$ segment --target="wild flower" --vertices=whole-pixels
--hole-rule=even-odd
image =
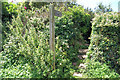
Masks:
[[[28,7],[24,7],[25,11],[27,8]]]

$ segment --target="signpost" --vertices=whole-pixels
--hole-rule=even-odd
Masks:
[[[60,17],[62,16],[62,13],[56,10],[54,10],[54,3],[50,4],[49,10],[50,12],[50,50],[52,55],[53,53],[53,58],[54,62],[53,65],[53,69],[55,69],[55,32],[54,25],[55,27],[54,15]]]
[[[54,10],[54,3],[53,2],[69,2],[73,0],[25,0],[29,2],[31,1],[31,2],[51,2],[50,7],[49,7],[49,11],[50,11],[50,50],[51,50],[51,55],[53,53],[53,60],[54,60],[54,63],[53,63],[53,69],[55,69],[55,29],[54,29],[54,26],[55,26],[54,16],[58,16],[58,17],[61,17],[62,16],[62,13],[60,11]],[[7,2],[7,0],[2,0],[2,3],[4,1],[4,2]],[[22,2],[22,0],[20,2]],[[17,1],[18,3],[19,1]],[[1,27],[1,24],[0,27]],[[1,38],[0,38],[1,39]],[[1,41],[0,42],[1,42]],[[0,44],[1,44],[1,43]]]
[[[50,49],[51,55],[53,53],[54,54],[53,58],[54,62],[53,65],[53,69],[55,69],[55,45],[54,47],[55,43],[55,35],[54,24],[55,26],[54,17],[54,4],[50,4],[49,11],[50,9],[49,13],[50,11]]]

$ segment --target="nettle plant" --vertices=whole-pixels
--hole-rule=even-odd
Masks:
[[[22,78],[20,77],[27,78],[45,78],[47,77],[51,78],[70,77],[74,71],[72,68],[72,64],[66,56],[67,54],[64,52],[62,50],[59,45],[60,43],[60,41],[58,37],[56,39],[56,68],[54,71],[52,67],[53,61],[53,54],[50,54],[49,45],[49,29],[48,16],[41,16],[41,15],[43,11],[46,12],[48,11],[48,8],[44,7],[40,9],[40,10],[36,8],[32,8],[32,10],[26,10],[26,8],[24,7],[20,7],[22,8],[19,8],[18,16],[15,18],[14,16],[11,23],[8,23],[7,27],[8,27],[10,31],[9,35],[6,31],[7,40],[6,38],[5,44],[3,47],[4,51],[0,52],[2,59],[3,63],[1,64],[2,69],[0,71],[0,77],[4,78],[8,77],[15,78]],[[71,71],[72,69],[73,71]],[[25,67],[27,68],[24,68]]]
[[[96,13],[96,15],[92,22],[92,26],[91,41],[89,48],[89,52],[87,53],[88,57],[88,59],[95,60],[93,61],[98,61],[102,63],[105,63],[110,66],[116,70],[116,72],[120,72],[119,66],[120,68],[119,60],[118,60],[120,56],[119,52],[118,54],[119,49],[118,40],[119,42],[119,37],[118,37],[120,34],[119,29],[120,29],[118,25],[119,22],[118,13],[114,12],[107,12],[103,14],[102,12],[101,15],[97,15]]]

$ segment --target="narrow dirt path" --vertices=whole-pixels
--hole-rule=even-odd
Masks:
[[[88,50],[89,49],[81,49],[79,50],[80,54],[78,56],[79,60],[85,60],[83,59],[87,58],[86,52],[87,54]],[[78,77],[82,77],[83,76],[82,73],[80,73],[76,72],[72,75]],[[78,65],[78,68],[86,69],[84,68],[86,67],[84,63],[81,63]],[[76,62],[72,64],[75,66],[77,66],[76,64],[78,64]],[[84,45],[88,45],[90,44],[86,44]]]

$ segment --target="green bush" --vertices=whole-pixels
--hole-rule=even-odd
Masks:
[[[55,28],[56,36],[58,36],[59,34],[60,38],[60,39],[64,39],[66,42],[62,45],[65,52],[66,50],[68,54],[70,59],[73,61],[76,60],[75,56],[80,52],[78,52],[81,47],[80,46],[80,41],[81,43],[85,43],[84,41],[86,36],[82,36],[84,35],[82,34],[86,35],[87,33],[90,29],[90,15],[86,13],[85,13],[84,9],[80,6],[73,6],[72,8],[68,8],[68,11],[64,11],[62,17],[56,17],[55,19],[55,23],[56,27]]]
[[[31,66],[27,65],[29,64],[20,65],[22,64],[15,66],[11,66],[7,68],[3,69],[0,70],[1,72],[0,73],[0,77],[3,78],[31,78],[32,74],[30,72]]]
[[[118,63],[120,62],[118,60],[120,56],[120,53],[118,53],[119,49],[118,40],[119,42],[118,36],[120,35],[119,31],[119,27],[118,25],[119,21],[118,17],[118,13],[112,12],[107,12],[103,14],[102,12],[101,15],[97,15],[96,13],[96,15],[92,22],[92,27],[91,40],[89,48],[89,52],[87,53],[88,57],[90,60],[99,61],[100,63],[104,63],[111,66],[110,68],[114,68],[116,72],[120,72],[119,66],[120,66]]]
[[[17,16],[17,5],[10,2],[11,3],[6,2],[2,2],[2,20],[3,22],[10,21],[11,20],[13,15],[16,16]]]
[[[48,24],[45,24],[48,20],[47,16],[46,18],[42,16],[41,18],[39,14],[43,13],[41,12],[43,11],[35,8],[31,9],[33,10],[28,10],[26,11],[23,6],[22,8],[19,9],[18,15],[16,18],[14,17],[13,16],[12,23],[8,23],[7,27],[9,28],[10,32],[11,33],[6,33],[7,38],[3,47],[4,51],[0,52],[1,55],[0,56],[2,62],[0,68],[0,77],[3,78],[29,78],[62,78],[71,77],[74,71],[72,65],[72,64],[68,58],[66,57],[67,53],[63,51],[59,45],[61,40],[60,41],[58,36],[56,39],[56,68],[54,71],[52,67],[53,61],[53,54],[50,54],[49,45],[49,29]],[[41,9],[45,9],[46,11],[46,13],[48,9],[46,9],[45,7]]]
[[[84,73],[84,75],[87,75],[87,78],[119,78],[120,77],[119,74],[118,74],[113,70],[110,69],[109,66],[108,66],[104,63],[105,64],[101,64],[99,61],[95,61],[97,62],[90,60],[92,61],[88,61],[86,65],[86,69]]]
[[[6,23],[9,21],[10,23],[12,19],[12,16],[15,16],[16,17],[18,13],[17,12],[18,8],[17,10],[18,6],[17,5],[10,2],[11,3],[6,2],[2,2],[2,26],[3,24],[2,29],[2,38],[3,40],[2,39],[3,43],[4,46],[4,41],[6,37],[5,33],[4,34],[4,30],[6,32],[9,32],[9,28],[8,28]]]

